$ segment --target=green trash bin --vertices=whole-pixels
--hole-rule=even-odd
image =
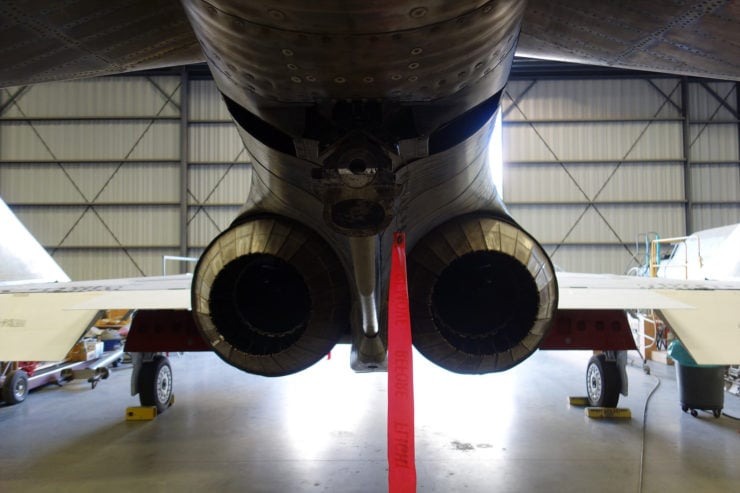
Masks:
[[[698,414],[697,410],[711,411],[716,418],[720,418],[724,402],[724,374],[725,370],[724,366],[708,365],[698,365],[681,343],[676,340],[669,345],[668,354],[675,362],[677,382],[682,410],[686,412],[690,412],[695,418]]]

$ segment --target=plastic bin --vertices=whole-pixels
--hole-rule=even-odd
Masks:
[[[679,341],[673,341],[668,349],[668,354],[676,363],[676,371],[681,407],[684,412],[689,412],[696,418],[698,410],[711,411],[716,418],[720,418],[724,402],[724,367],[711,365],[697,365],[695,361],[685,349]]]

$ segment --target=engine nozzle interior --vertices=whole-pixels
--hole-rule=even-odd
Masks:
[[[349,300],[346,276],[335,252],[320,236],[308,228],[286,218],[271,216],[260,216],[242,220],[215,239],[202,256],[195,270],[192,291],[192,304],[197,326],[202,336],[220,357],[230,364],[247,372],[268,376],[286,375],[305,369],[325,356],[349,326]]]
[[[409,256],[409,290],[413,341],[416,348],[430,360],[451,371],[462,373],[486,373],[506,370],[524,360],[535,351],[546,334],[557,308],[557,286],[553,267],[544,251],[534,239],[518,226],[502,218],[485,216],[464,216],[449,221],[430,232],[415,245]]]

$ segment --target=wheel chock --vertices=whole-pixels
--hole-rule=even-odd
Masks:
[[[594,407],[585,407],[585,412],[587,417],[597,419],[631,419],[631,411],[627,408],[616,408]]]
[[[576,396],[570,396],[568,399],[569,405],[574,406],[580,407],[584,407],[589,406],[589,401],[588,397]]]
[[[154,406],[142,406],[138,407],[128,407],[126,411],[126,421],[146,421],[155,419],[157,415],[157,408]]]

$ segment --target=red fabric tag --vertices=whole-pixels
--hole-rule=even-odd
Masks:
[[[407,493],[416,491],[415,449],[414,434],[414,408],[412,346],[406,269],[405,246],[405,235],[399,232],[394,234],[394,242],[391,265],[388,312],[388,418],[387,429],[389,476],[389,493]]]

